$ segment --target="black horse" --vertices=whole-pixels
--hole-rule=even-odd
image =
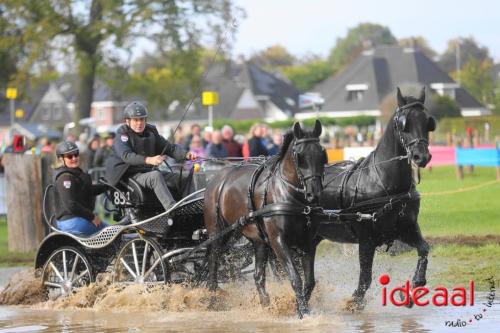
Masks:
[[[358,286],[353,295],[353,300],[357,309],[364,308],[364,296],[372,281],[372,266],[376,247],[383,244],[390,245],[395,239],[417,248],[419,258],[413,281],[413,287],[426,285],[427,258],[429,250],[428,243],[423,239],[417,220],[419,211],[420,201],[412,174],[412,163],[419,167],[424,167],[432,159],[428,149],[428,133],[434,130],[436,125],[435,120],[424,111],[425,89],[422,90],[419,98],[403,97],[398,87],[397,92],[398,107],[376,149],[365,159],[343,167],[334,165],[326,168],[324,188],[319,204],[326,209],[341,209],[346,212],[376,213],[372,221],[343,221],[339,224],[322,221],[318,229],[317,244],[323,239],[346,243],[359,243],[359,251],[360,273]]]
[[[216,237],[224,229],[239,223],[243,224],[242,233],[252,242],[255,253],[255,268],[254,277],[261,304],[265,306],[269,305],[269,297],[265,289],[266,267],[270,246],[285,268],[296,296],[297,313],[300,318],[308,312],[308,302],[315,284],[314,273],[314,239],[317,229],[317,223],[311,221],[308,214],[311,210],[310,205],[318,201],[321,192],[326,154],[319,142],[319,136],[322,130],[321,123],[317,120],[313,132],[303,131],[299,123],[294,124],[293,131],[286,134],[280,153],[261,165],[244,164],[221,171],[208,185],[205,193],[204,210],[205,225],[210,237]],[[220,238],[209,246],[209,273],[208,286],[211,291],[215,291],[217,287],[217,274],[218,258],[227,240],[229,236]],[[297,249],[301,257],[305,280],[304,286],[300,274],[292,257],[292,249]]]

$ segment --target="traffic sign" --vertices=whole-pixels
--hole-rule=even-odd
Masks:
[[[17,89],[15,88],[7,88],[6,91],[6,98],[9,99],[16,99],[17,97]]]
[[[24,116],[24,110],[22,109],[17,109],[15,112],[15,118],[23,118]]]
[[[219,102],[219,97],[217,92],[213,91],[204,91],[202,94],[202,103],[204,106],[208,106],[217,105]]]

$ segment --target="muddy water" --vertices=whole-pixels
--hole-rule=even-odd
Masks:
[[[270,308],[263,309],[259,306],[252,279],[243,282],[224,285],[219,295],[220,305],[218,311],[209,311],[207,307],[209,294],[203,289],[192,289],[179,286],[148,288],[139,286],[119,287],[109,285],[106,277],[71,297],[62,300],[32,304],[28,306],[0,306],[0,333],[9,332],[181,332],[192,331],[215,332],[368,332],[453,332],[461,329],[470,332],[498,332],[500,325],[500,305],[497,300],[486,312],[482,312],[487,295],[483,293],[476,293],[476,306],[463,308],[449,307],[445,308],[425,307],[409,309],[391,306],[381,307],[381,287],[375,279],[367,296],[368,302],[366,309],[359,313],[352,313],[346,310],[347,301],[357,282],[357,256],[338,256],[328,260],[323,258],[317,261],[317,276],[318,284],[311,302],[312,314],[301,321],[294,317],[294,297],[289,284],[270,280],[267,286],[272,299]],[[374,267],[374,278],[383,273],[389,273],[393,281],[402,281],[410,277],[416,263],[414,258],[379,256]],[[36,280],[30,279],[31,273],[21,273],[16,278],[14,291],[9,295],[15,304],[15,298],[28,302],[36,299],[38,285]],[[445,326],[446,321],[455,321],[466,322],[466,328],[450,328]],[[429,265],[430,275],[444,266],[431,260]],[[482,319],[476,320],[474,314],[483,314]],[[432,285],[437,284],[434,280],[428,282]]]

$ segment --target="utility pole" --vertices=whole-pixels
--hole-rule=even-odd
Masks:
[[[10,123],[11,129],[14,124],[15,118],[15,100],[17,97],[17,89],[15,88],[7,88],[6,91],[6,98],[9,99],[10,113]]]
[[[457,42],[456,49],[456,63],[457,81],[458,85],[462,84],[461,83],[461,72],[460,53],[460,47],[461,39],[459,38]]]

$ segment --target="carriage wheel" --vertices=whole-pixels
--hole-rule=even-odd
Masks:
[[[93,281],[93,272],[88,260],[84,254],[77,248],[70,246],[65,246],[53,252],[45,264],[43,269],[42,282],[49,299],[55,299],[61,296],[67,296],[79,288],[87,285]]]
[[[160,247],[154,240],[142,237],[130,240],[123,247],[120,251],[116,259],[113,274],[113,281],[116,283],[123,283],[127,284],[137,283],[141,284],[148,283],[165,283],[169,281],[165,264],[162,258],[162,251]]]

